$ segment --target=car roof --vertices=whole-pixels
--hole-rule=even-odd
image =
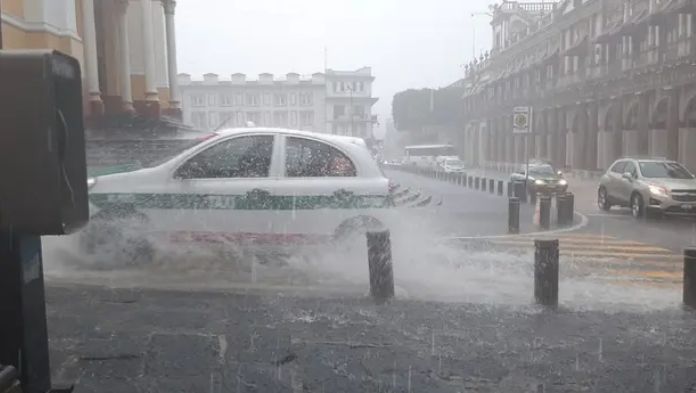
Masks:
[[[235,128],[225,129],[215,132],[220,137],[224,137],[249,133],[267,132],[283,134],[291,136],[306,137],[342,144],[349,144],[358,145],[363,147],[367,147],[365,141],[361,138],[314,132],[280,128],[258,127],[250,127],[248,128]]]

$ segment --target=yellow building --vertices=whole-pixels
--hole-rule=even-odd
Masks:
[[[161,113],[180,117],[180,103],[178,98],[175,27],[174,15],[176,0],[0,0],[2,43],[4,49],[55,49],[71,55],[79,60],[82,66],[85,107],[87,116],[97,117],[103,114],[136,113],[149,117],[159,117]]]

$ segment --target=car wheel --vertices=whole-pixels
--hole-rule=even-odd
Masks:
[[[633,217],[637,219],[643,217],[645,212],[645,209],[642,196],[641,195],[636,193],[631,198],[631,210]]]
[[[607,191],[604,187],[600,187],[598,191],[598,205],[600,209],[604,211],[608,211],[611,209],[611,205],[609,202],[608,194]]]
[[[146,215],[131,209],[115,211],[101,211],[91,218],[90,223],[80,234],[80,243],[82,251],[89,256],[102,268],[107,267],[117,267],[140,266],[151,262],[155,255],[155,248],[151,241],[143,236],[146,226],[150,223]]]

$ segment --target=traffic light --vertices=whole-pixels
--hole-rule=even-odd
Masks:
[[[81,76],[78,60],[54,51],[38,50],[22,50],[18,51],[0,51],[0,230],[39,235],[56,235],[74,232],[86,223],[88,218],[87,185]]]

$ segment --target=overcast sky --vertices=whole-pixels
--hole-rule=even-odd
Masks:
[[[177,30],[179,70],[200,78],[205,72],[213,72],[227,77],[234,72],[242,72],[255,78],[258,73],[267,72],[282,75],[288,72],[308,74],[324,70],[324,48],[328,48],[328,68],[348,71],[370,65],[376,78],[373,93],[379,100],[374,109],[383,127],[384,121],[391,113],[391,103],[394,93],[410,88],[442,87],[455,81],[463,76],[463,65],[471,60],[475,28],[477,52],[488,49],[492,40],[488,16],[470,16],[474,12],[486,12],[493,0],[201,0],[179,0],[177,10]]]

